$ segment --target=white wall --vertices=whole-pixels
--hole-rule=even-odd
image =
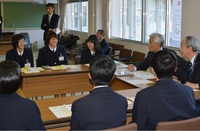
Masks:
[[[182,38],[183,38],[188,35],[194,35],[199,41],[200,39],[200,17],[199,12],[200,14],[200,9],[199,4],[200,6],[200,0],[182,0],[183,5],[182,6]]]

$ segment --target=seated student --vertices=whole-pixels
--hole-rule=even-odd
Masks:
[[[19,65],[14,61],[6,60],[8,61],[4,61],[0,62],[0,106],[1,104],[0,111],[0,122],[1,120],[0,126],[0,130],[45,130],[41,117],[40,112],[37,106],[34,101],[23,98],[19,96],[16,92],[19,88],[21,83],[21,70]]]
[[[48,65],[49,66],[61,65],[62,64],[66,65],[68,64],[66,51],[64,47],[60,45],[58,45],[58,38],[56,33],[52,31],[49,31],[47,34],[46,39],[46,43],[47,41],[48,45],[40,49],[39,52],[38,56],[37,65],[39,67]]]
[[[168,49],[163,47],[164,45],[164,39],[162,35],[158,33],[153,33],[148,36],[150,37],[149,40],[148,48],[149,46],[149,51],[146,58],[141,62],[135,65],[130,64],[128,67],[128,68],[130,71],[139,70],[147,70],[151,65],[151,63],[152,59],[157,51],[162,50],[167,50],[173,52],[176,56],[178,60],[178,63],[176,72],[174,74],[174,78],[177,79],[183,83],[185,82],[185,77],[183,77],[184,75],[187,71],[187,61],[185,60],[181,57],[177,55],[175,51],[171,50]]]
[[[144,89],[137,93],[134,103],[132,114],[132,122],[136,122],[138,127],[138,130],[155,130],[156,126],[158,122],[169,121],[174,121],[187,119],[192,118],[197,116],[197,113],[195,109],[195,102],[194,91],[189,87],[185,85],[178,83],[172,79],[173,74],[176,69],[177,65],[177,58],[172,52],[164,50],[160,51],[156,52],[153,59],[152,60],[152,71],[158,80],[154,85],[145,89]]]
[[[90,35],[88,39],[87,39],[85,43],[86,43],[86,48],[83,49],[81,53],[81,64],[86,64],[90,63],[91,60],[96,56],[102,55],[104,54],[103,50],[102,50],[100,45],[99,43],[96,35]]]
[[[33,56],[33,54],[31,50],[25,48],[25,37],[24,39],[23,35],[19,34],[15,34],[15,36],[14,34],[11,40],[13,48],[13,49],[7,51],[6,56],[6,60],[13,60],[17,62],[20,66],[21,68],[26,66],[30,67],[34,67]]]
[[[103,50],[105,55],[108,55],[109,51],[110,44],[109,46],[109,44],[104,37],[105,37],[105,32],[106,31],[102,30],[99,29],[96,34],[101,46],[102,50]]]
[[[121,126],[126,124],[126,118],[127,102],[126,98],[112,91],[109,85],[114,77],[115,69],[116,71],[116,66],[113,60],[107,56],[97,56],[91,61],[89,69],[89,77],[92,81],[94,85],[94,89],[90,92],[90,94],[73,102],[72,107],[72,115],[70,123],[71,130],[100,130]]]

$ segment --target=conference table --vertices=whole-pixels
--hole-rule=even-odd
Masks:
[[[47,96],[59,94],[64,94],[80,92],[86,92],[90,91],[93,87],[91,81],[88,76],[89,70],[89,69],[88,65],[83,64],[81,65],[69,65],[68,68],[57,70],[43,70],[39,72],[32,72],[34,73],[29,72],[25,73],[23,71],[22,76],[22,81],[21,88],[27,98],[38,97],[43,96]],[[111,84],[111,88],[114,90],[128,89],[137,88],[133,86],[135,85],[128,84],[124,84],[126,83],[122,80],[117,79],[117,77],[116,77]],[[123,87],[120,86],[123,85]]]
[[[59,70],[42,71],[37,73],[22,73],[22,83],[21,87],[22,91],[27,98],[41,96],[57,94],[70,93],[82,92],[91,91],[93,87],[90,80],[89,81],[88,75],[89,69],[87,65],[76,65],[76,68],[70,68]],[[136,74],[123,75],[116,75],[114,79],[110,85],[113,90],[122,95],[126,97],[135,97],[138,91],[153,85],[156,80],[154,78],[150,78],[145,80],[143,74],[141,78]],[[45,125],[50,125],[58,123],[63,123],[70,122],[70,117],[57,118],[49,108],[50,107],[62,105],[66,104],[72,104],[72,102],[88,94],[84,94],[79,93],[79,95],[62,97],[56,98],[50,98],[46,99],[36,100],[35,101],[39,108],[41,113],[42,119]],[[195,98],[200,98],[200,90],[194,90]],[[127,113],[132,109],[133,103],[129,102],[128,106]],[[125,71],[126,71],[126,68],[121,68]],[[145,71],[142,72],[146,73]]]

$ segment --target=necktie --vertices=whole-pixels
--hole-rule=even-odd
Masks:
[[[189,60],[188,62],[189,72],[189,80],[191,80],[192,72],[192,64]]]

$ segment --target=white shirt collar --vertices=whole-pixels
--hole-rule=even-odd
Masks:
[[[24,51],[23,49],[21,53],[17,50],[18,55],[22,56]]]
[[[50,50],[56,52],[57,48],[57,45],[53,50],[49,45]]]
[[[91,55],[95,55],[95,51],[90,50],[91,54]]]
[[[100,86],[95,86],[93,89],[105,87],[108,87],[108,85],[98,85]]]

